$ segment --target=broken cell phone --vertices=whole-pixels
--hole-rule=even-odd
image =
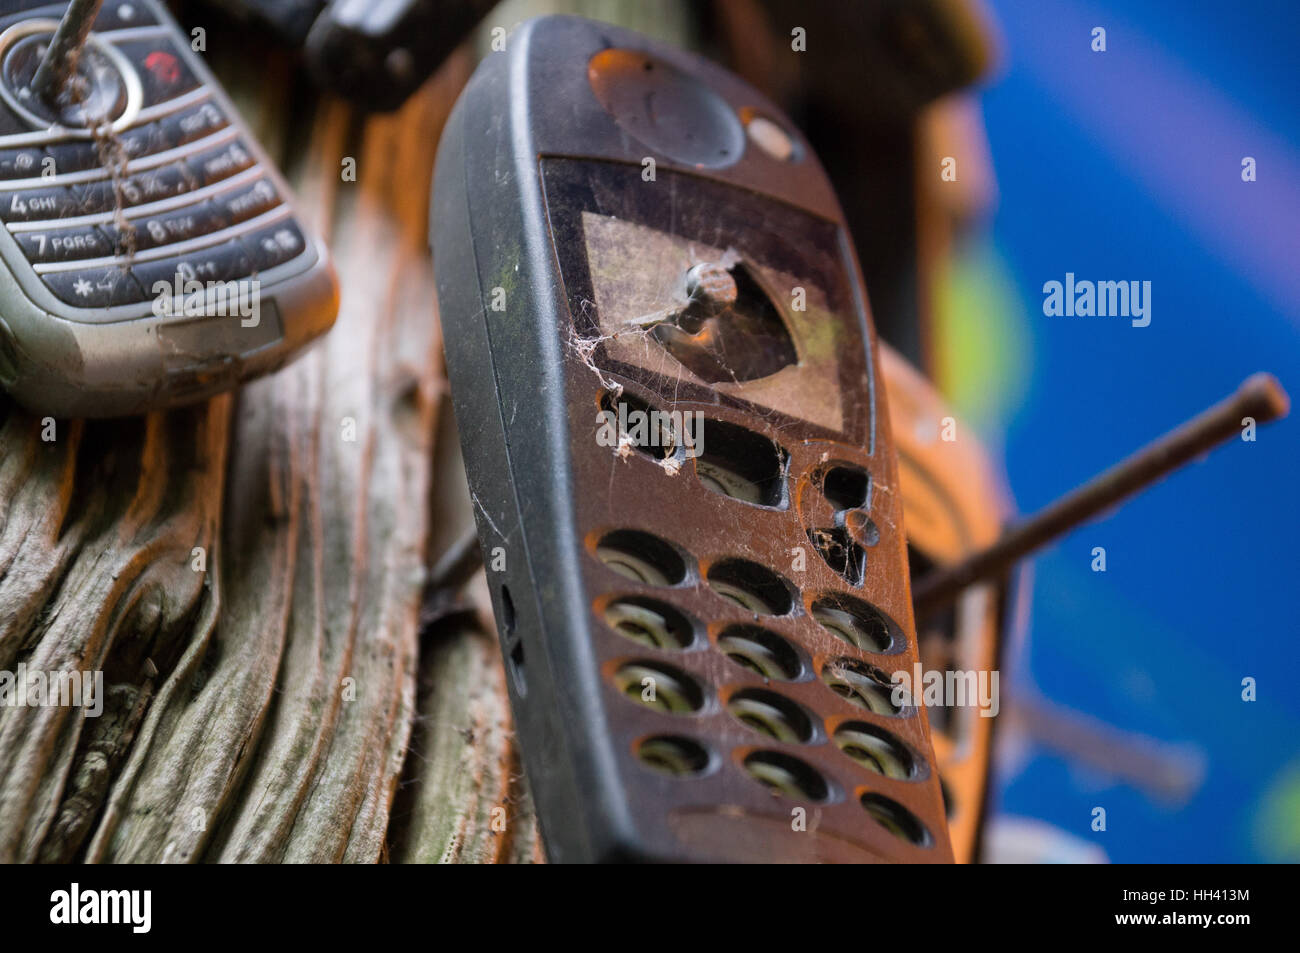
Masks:
[[[529,20],[480,65],[455,107],[438,150],[431,237],[449,377],[521,749],[551,860],[951,862],[952,856],[926,713],[890,675],[917,663],[896,464],[868,305],[840,208],[810,145],[772,103],[736,77],[704,60],[622,29],[570,17]]]
[[[0,7],[0,254],[6,277],[0,288],[0,384],[31,411],[59,416],[116,416],[197,400],[278,367],[332,324],[337,311],[337,284],[325,247],[301,222],[288,188],[175,22],[157,0],[106,0],[98,11],[70,75],[76,95],[37,95],[36,73],[68,4],[9,0]]]

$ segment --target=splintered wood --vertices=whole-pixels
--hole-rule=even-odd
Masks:
[[[456,56],[421,93],[395,115],[361,118],[335,102],[318,107],[306,128],[289,121],[294,80],[284,63],[222,72],[257,133],[295,181],[304,213],[330,242],[343,289],[339,319],[325,340],[282,372],[197,406],[118,421],[42,421],[0,396],[0,673],[103,672],[102,710],[32,704],[0,706],[0,861],[187,862],[523,861],[540,859],[535,821],[522,781],[498,651],[472,607],[419,637],[425,560],[462,475],[435,467],[435,441],[446,399],[427,237],[429,187],[438,134],[470,65]]]

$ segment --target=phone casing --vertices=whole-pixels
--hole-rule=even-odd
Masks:
[[[925,711],[888,681],[895,670],[913,675],[917,658],[896,466],[867,300],[837,199],[809,146],[777,108],[737,78],[705,60],[621,29],[567,16],[527,21],[481,64],[453,110],[439,147],[432,210],[432,241],[449,378],[522,753],[552,861],[952,861]],[[679,413],[638,432],[616,412]],[[662,623],[645,642],[645,610]]]

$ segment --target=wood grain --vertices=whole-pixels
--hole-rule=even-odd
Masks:
[[[540,859],[536,826],[519,771],[499,653],[472,611],[419,637],[421,592],[445,484],[462,474],[433,470],[440,409],[446,400],[427,229],[429,187],[438,133],[470,68],[467,56],[457,55],[401,112],[363,119],[338,102],[305,99],[283,57],[249,56],[259,69],[224,69],[219,47],[212,56],[251,123],[296,184],[303,209],[332,246],[343,290],[339,321],[327,338],[282,372],[200,405],[119,421],[57,421],[52,441],[42,423],[0,397],[0,669],[102,670],[107,688],[102,717],[68,707],[0,707],[0,861],[231,862],[519,861]],[[399,780],[403,783],[400,821],[390,824]],[[345,158],[355,159],[356,181],[341,176]]]

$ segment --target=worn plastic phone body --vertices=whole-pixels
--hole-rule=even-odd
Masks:
[[[337,286],[324,244],[303,225],[286,185],[175,22],[157,0],[106,0],[80,61],[93,73],[112,131],[95,135],[73,115],[52,112],[34,102],[22,83],[39,43],[51,34],[65,4],[10,0],[0,6],[0,290],[0,384],[33,411],[60,416],[113,416],[196,400],[278,367],[332,324],[337,310]]]
[[[549,857],[554,860],[829,861],[950,861],[952,857],[925,712],[888,677],[917,663],[895,458],[866,297],[836,197],[809,146],[777,108],[740,80],[706,61],[621,29],[565,16],[526,22],[478,68],[444,129],[434,187],[432,237],[449,376],[520,741]]]
[[[879,367],[889,396],[889,411],[898,459],[899,493],[906,516],[910,575],[915,580],[996,541],[1013,510],[984,447],[966,429],[960,441],[946,442],[941,437],[942,422],[954,413],[929,381],[883,341],[878,344]],[[993,735],[1001,700],[996,698],[984,706],[947,699],[944,705],[928,707],[930,730],[944,791],[950,839],[957,863],[977,861],[986,806]],[[1014,631],[1018,621],[1017,601],[1023,591],[1017,571],[998,583],[971,586],[952,607],[917,627],[922,664],[928,670],[983,673],[999,670],[1004,631]]]

